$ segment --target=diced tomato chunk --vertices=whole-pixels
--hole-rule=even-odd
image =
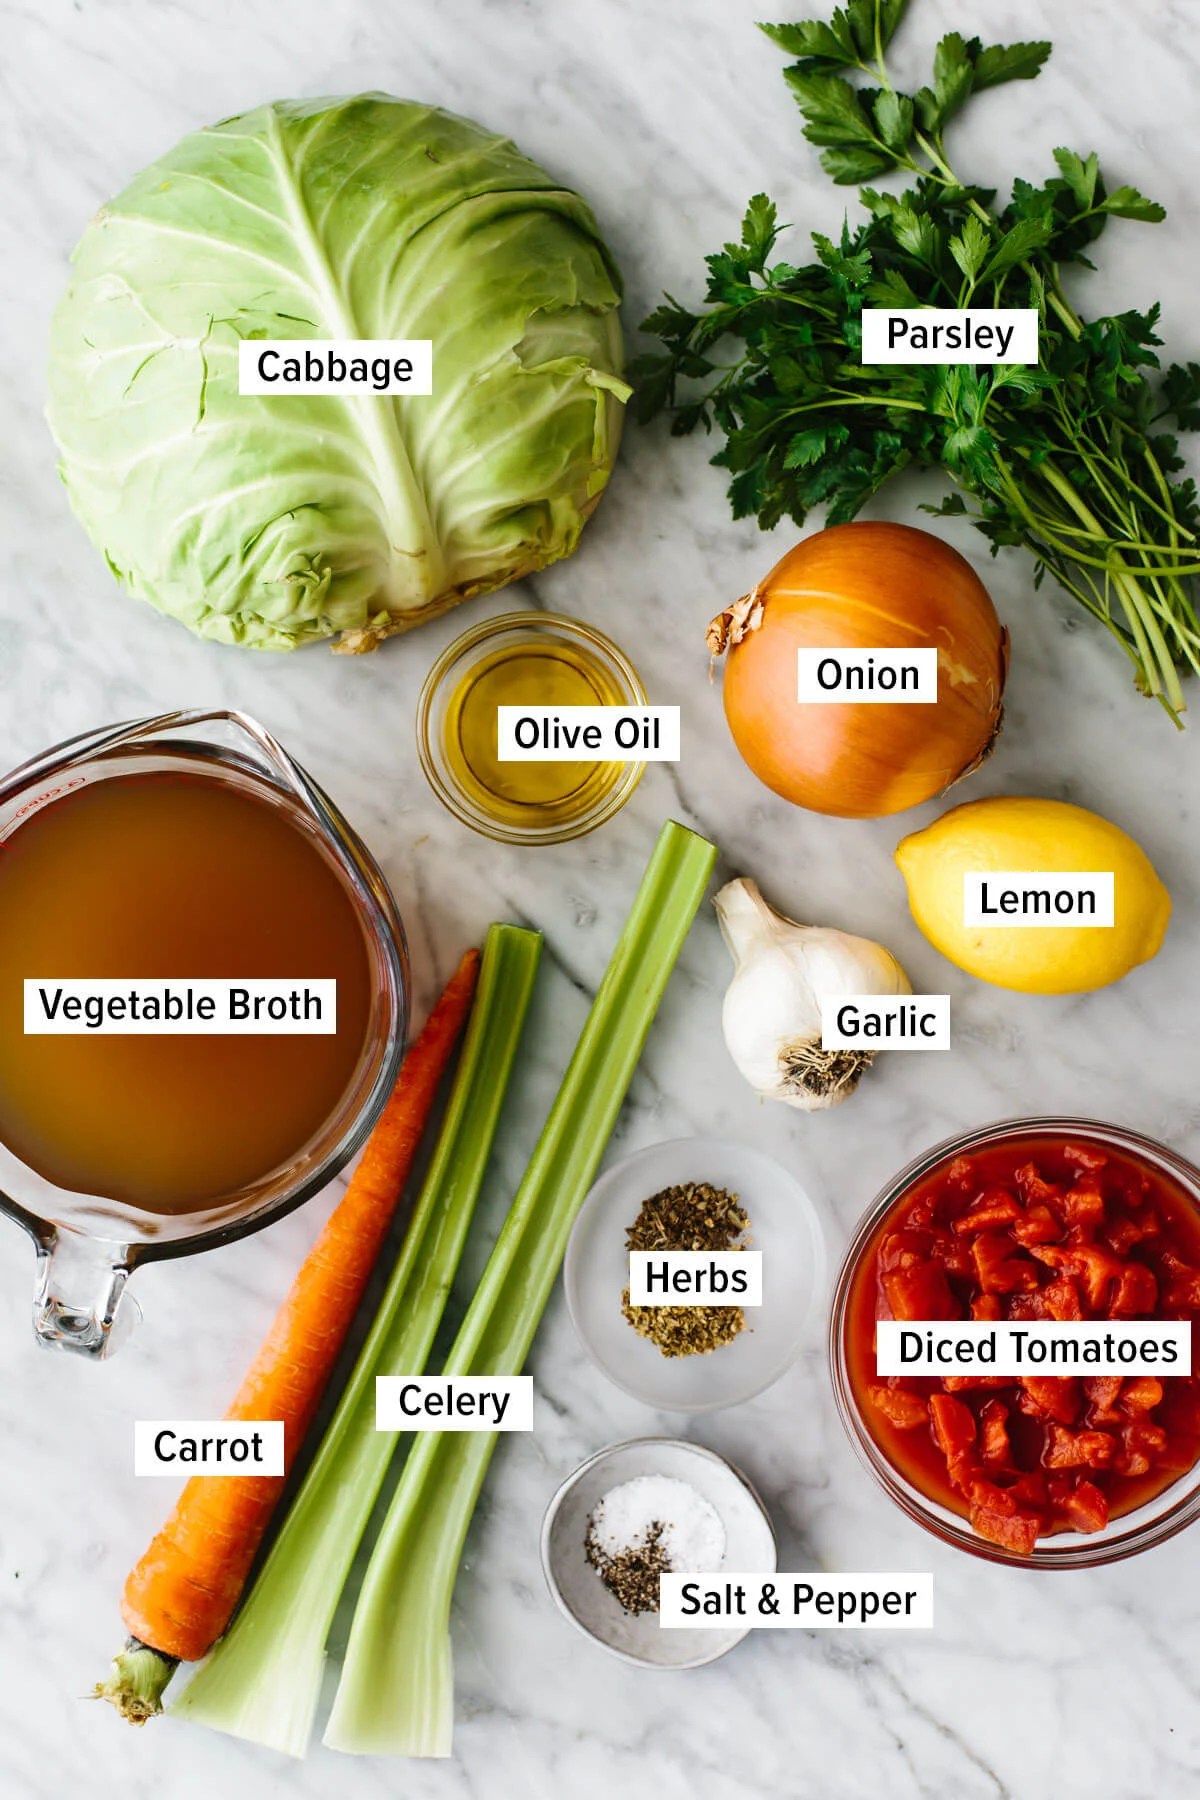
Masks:
[[[988,1321],[999,1321],[1003,1316],[1003,1308],[999,1296],[991,1294],[980,1294],[971,1301],[971,1314],[973,1318]]]
[[[1103,1309],[1113,1281],[1121,1279],[1122,1267],[1121,1263],[1101,1246],[1081,1246],[1073,1252],[1082,1265],[1082,1270],[1068,1271],[1076,1274],[1077,1279],[1082,1279],[1084,1296],[1095,1311]]]
[[[1107,1167],[1110,1160],[1108,1154],[1097,1147],[1070,1143],[1063,1146],[1063,1155],[1066,1160],[1084,1171],[1094,1172]]]
[[[1030,1161],[1015,1170],[1015,1180],[1019,1191],[1027,1207],[1038,1203],[1045,1204],[1060,1194],[1062,1190],[1058,1184],[1047,1181],[1040,1175],[1035,1163]]]
[[[903,1229],[889,1233],[882,1241],[879,1252],[879,1267],[882,1272],[919,1267],[927,1261],[931,1244],[930,1233],[926,1230]]]
[[[956,1233],[973,1235],[983,1231],[999,1231],[1020,1217],[1021,1209],[1015,1197],[1006,1189],[997,1187],[986,1190],[973,1205],[970,1210],[955,1221],[954,1228]]]
[[[1136,1244],[1158,1235],[1161,1228],[1157,1214],[1147,1207],[1136,1219],[1126,1216],[1117,1218],[1110,1223],[1104,1234],[1107,1241],[1117,1254],[1123,1256]]]
[[[1001,1516],[1012,1516],[1018,1510],[1016,1501],[1009,1490],[1001,1487],[983,1474],[974,1474],[965,1485],[965,1495],[970,1505]]]
[[[938,1214],[938,1203],[936,1195],[930,1193],[918,1199],[906,1211],[906,1225],[913,1228],[927,1229],[936,1223]]]
[[[1157,1304],[1158,1294],[1158,1283],[1152,1271],[1144,1265],[1136,1262],[1126,1262],[1110,1299],[1109,1311],[1112,1318],[1128,1318],[1152,1312]]]
[[[956,1489],[965,1489],[975,1469],[973,1450],[975,1443],[975,1416],[969,1407],[949,1393],[932,1393],[928,1402],[928,1412],[938,1447],[946,1460],[946,1472]]]
[[[1076,1285],[1065,1276],[1059,1276],[1040,1291],[1047,1316],[1059,1321],[1079,1321],[1084,1317]]]
[[[1043,1452],[1043,1463],[1047,1469],[1087,1468],[1103,1468],[1112,1463],[1117,1449],[1116,1441],[1109,1433],[1099,1430],[1089,1429],[1073,1432],[1058,1424],[1051,1423],[1048,1428],[1047,1444]]]
[[[978,1186],[974,1165],[967,1157],[957,1157],[950,1163],[944,1173],[943,1179],[947,1187],[962,1193],[973,1192]]]
[[[1011,1255],[1013,1247],[1007,1239],[999,1234],[983,1233],[973,1239],[972,1252],[980,1285],[985,1292],[1008,1293],[1036,1288],[1038,1284],[1038,1272],[1035,1266],[1025,1258]]]
[[[1105,1222],[1105,1200],[1100,1185],[1094,1176],[1084,1175],[1063,1195],[1058,1203],[1064,1220],[1071,1226],[1094,1230]]]
[[[1031,1555],[1044,1526],[1041,1514],[1018,1510],[1009,1515],[1003,1515],[979,1506],[972,1506],[969,1515],[972,1526],[981,1537],[1017,1554],[1025,1556]]]
[[[975,1419],[967,1405],[948,1394],[936,1393],[929,1398],[929,1410],[935,1438],[944,1455],[949,1460],[969,1449],[974,1444],[976,1436]]]
[[[1172,1250],[1166,1250],[1161,1261],[1171,1277],[1166,1291],[1165,1302],[1168,1307],[1191,1311],[1200,1311],[1200,1271],[1182,1260]]]
[[[931,1233],[932,1239],[930,1254],[946,1271],[948,1275],[964,1279],[973,1275],[973,1265],[968,1244],[948,1231],[939,1229]]]
[[[1063,1234],[1063,1224],[1047,1205],[1039,1203],[1029,1206],[1025,1214],[1012,1224],[1012,1236],[1024,1246],[1060,1240]]]
[[[941,1378],[943,1387],[948,1393],[1008,1388],[1011,1384],[1010,1378],[990,1375],[974,1371],[963,1375],[945,1376]]]
[[[1098,1312],[1104,1308],[1110,1287],[1121,1275],[1124,1265],[1108,1250],[1098,1245],[1079,1244],[1075,1245],[1031,1245],[1032,1256],[1067,1275],[1080,1284],[1084,1298],[1091,1309]]]
[[[1070,1425],[1078,1418],[1081,1407],[1081,1396],[1078,1381],[1069,1377],[1030,1377],[1021,1378],[1020,1385],[1023,1391],[1019,1401],[1023,1411],[1031,1411],[1040,1416]]]
[[[906,1430],[928,1423],[928,1406],[924,1397],[898,1389],[877,1385],[869,1387],[868,1394],[873,1405],[898,1428]]]
[[[979,1439],[982,1458],[986,1464],[1002,1467],[1009,1467],[1013,1458],[1007,1427],[1008,1408],[998,1400],[990,1400],[982,1407],[979,1417]]]
[[[1122,1416],[1117,1409],[1117,1400],[1123,1385],[1123,1377],[1106,1375],[1083,1378],[1083,1387],[1089,1409],[1090,1421],[1093,1425],[1121,1422]]]
[[[1104,1529],[1108,1523],[1109,1507],[1107,1498],[1094,1483],[1082,1477],[1072,1478],[1061,1476],[1052,1479],[1050,1493],[1056,1508],[1075,1530],[1084,1533],[1093,1533]]]
[[[1049,1505],[1048,1482],[1046,1474],[1039,1469],[1024,1472],[1010,1483],[1008,1490],[1021,1505],[1043,1511]]]
[[[1130,1413],[1147,1413],[1160,1405],[1163,1397],[1163,1385],[1159,1379],[1147,1376],[1131,1377],[1125,1381],[1121,1398],[1121,1406]]]
[[[1148,1473],[1157,1459],[1167,1449],[1168,1437],[1163,1428],[1140,1417],[1130,1422],[1121,1432],[1121,1448],[1115,1459],[1114,1466],[1117,1472],[1129,1476]]]
[[[882,1276],[882,1283],[894,1318],[901,1320],[947,1320],[961,1316],[961,1310],[950,1289],[945,1271],[937,1264],[927,1262],[920,1265],[897,1269]]]

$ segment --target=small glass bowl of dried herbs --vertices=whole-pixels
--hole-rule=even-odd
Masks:
[[[643,1201],[636,1218],[625,1232],[628,1251],[728,1251],[747,1248],[750,1220],[736,1195],[705,1182],[685,1182],[665,1189]],[[631,1327],[667,1357],[708,1354],[732,1342],[747,1326],[745,1307],[738,1305],[632,1305],[627,1287],[621,1296],[621,1312]]]
[[[633,1154],[603,1173],[584,1202],[566,1250],[564,1281],[568,1309],[583,1347],[611,1380],[643,1402],[668,1411],[698,1412],[736,1405],[769,1387],[792,1363],[810,1331],[819,1335],[819,1300],[826,1280],[823,1235],[813,1202],[796,1177],[758,1149],[731,1141],[699,1138],[665,1142]],[[631,1250],[758,1251],[762,1257],[762,1304],[635,1305],[629,1300]]]

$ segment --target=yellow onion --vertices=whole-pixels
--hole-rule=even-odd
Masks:
[[[854,522],[820,531],[793,547],[757,587],[710,623],[707,640],[714,655],[725,654],[724,708],[736,744],[750,769],[773,791],[809,810],[845,817],[876,817],[898,812],[934,797],[980,765],[989,753],[1001,727],[1009,642],[987,591],[964,557],[929,532],[887,522]],[[797,650],[905,650],[934,647],[938,652],[937,703],[852,701],[802,705],[797,698]]]

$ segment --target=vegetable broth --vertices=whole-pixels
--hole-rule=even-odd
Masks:
[[[59,1186],[164,1215],[201,1210],[288,1163],[336,1111],[355,1074],[370,1025],[372,980],[367,942],[351,892],[312,836],[278,804],[219,778],[180,770],[104,776],[40,808],[0,846],[0,1140],[30,1167]],[[24,979],[334,978],[338,1029],[330,1035],[23,1035]]]
[[[443,729],[444,751],[453,775],[469,798],[500,824],[540,827],[566,823],[592,810],[621,779],[624,764],[593,760],[536,762],[498,760],[498,707],[505,705],[560,707],[622,704],[628,698],[604,663],[583,645],[531,637],[500,646],[471,666],[449,698]]]

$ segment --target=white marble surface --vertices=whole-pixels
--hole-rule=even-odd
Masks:
[[[261,715],[329,787],[384,861],[408,922],[422,1010],[462,947],[493,917],[537,923],[548,947],[531,1048],[485,1205],[476,1265],[529,1151],[659,822],[670,813],[718,839],[726,870],[751,870],[789,910],[883,938],[923,987],[953,991],[958,1045],[952,1056],[888,1058],[847,1111],[809,1120],[758,1106],[731,1074],[717,1031],[725,958],[710,915],[690,937],[612,1151],[703,1128],[751,1137],[805,1175],[819,1195],[835,1259],[851,1223],[899,1162],[947,1132],[1005,1114],[1060,1107],[1125,1121],[1200,1155],[1195,1028],[1198,744],[1129,692],[1122,660],[1011,552],[993,567],[970,531],[958,538],[991,585],[1016,641],[1008,732],[971,792],[1035,791],[1091,804],[1136,829],[1174,893],[1177,917],[1159,960],[1120,988],[1088,998],[1031,1001],[973,984],[942,963],[910,924],[891,856],[897,824],[845,824],[795,813],[760,789],[731,752],[706,670],[703,624],[783,549],[732,523],[702,446],[631,430],[611,492],[578,557],[537,581],[352,662],[315,649],[282,661],[208,647],[120,596],[67,511],[42,418],[44,332],[71,246],[93,208],[186,129],[275,96],[383,87],[443,103],[503,129],[592,198],[628,276],[631,324],[664,287],[694,293],[701,254],[732,232],[747,195],[768,187],[785,217],[828,230],[845,203],[816,170],[779,76],[779,57],[752,27],[762,0],[391,0],[176,0],[4,0],[0,297],[0,766],[91,725],[178,705],[229,702]],[[0,1793],[104,1789],[137,1800],[284,1795],[551,1796],[727,1800],[1004,1800],[1182,1800],[1200,1784],[1200,1642],[1192,1536],[1108,1571],[1051,1578],[994,1569],[938,1547],[899,1515],[857,1466],[833,1416],[820,1339],[772,1393],[739,1411],[688,1422],[647,1413],[584,1361],[557,1296],[535,1347],[540,1429],[501,1444],[455,1597],[458,1735],[451,1766],[340,1762],[318,1747],[302,1767],[168,1720],[137,1736],[83,1698],[119,1641],[118,1586],[168,1499],[167,1484],[131,1478],[131,1418],[218,1415],[333,1196],[245,1244],[139,1276],[145,1323],[115,1361],[97,1369],[39,1353],[28,1334],[31,1254],[7,1226],[0,1261]],[[770,1500],[786,1566],[935,1571],[938,1625],[932,1635],[761,1634],[711,1670],[643,1677],[578,1642],[544,1593],[535,1550],[542,1508],[561,1475],[606,1440],[667,1429],[694,1436],[741,1461]],[[517,599],[578,613],[609,628],[639,660],[654,698],[683,703],[686,751],[678,770],[653,769],[621,818],[592,840],[537,854],[498,849],[460,830],[424,789],[410,725],[424,669],[464,622]],[[963,159],[999,180],[1047,172],[1051,146],[1066,141],[1169,205],[1167,227],[1114,226],[1093,301],[1164,301],[1166,335],[1178,353],[1196,355],[1195,64],[1183,0],[1099,1],[1086,7],[983,0],[970,25],[996,38],[1053,35],[1056,55],[1038,83],[989,97],[960,132]],[[900,68],[962,14],[951,0],[915,0]],[[894,516],[911,517],[913,491],[889,496]]]

